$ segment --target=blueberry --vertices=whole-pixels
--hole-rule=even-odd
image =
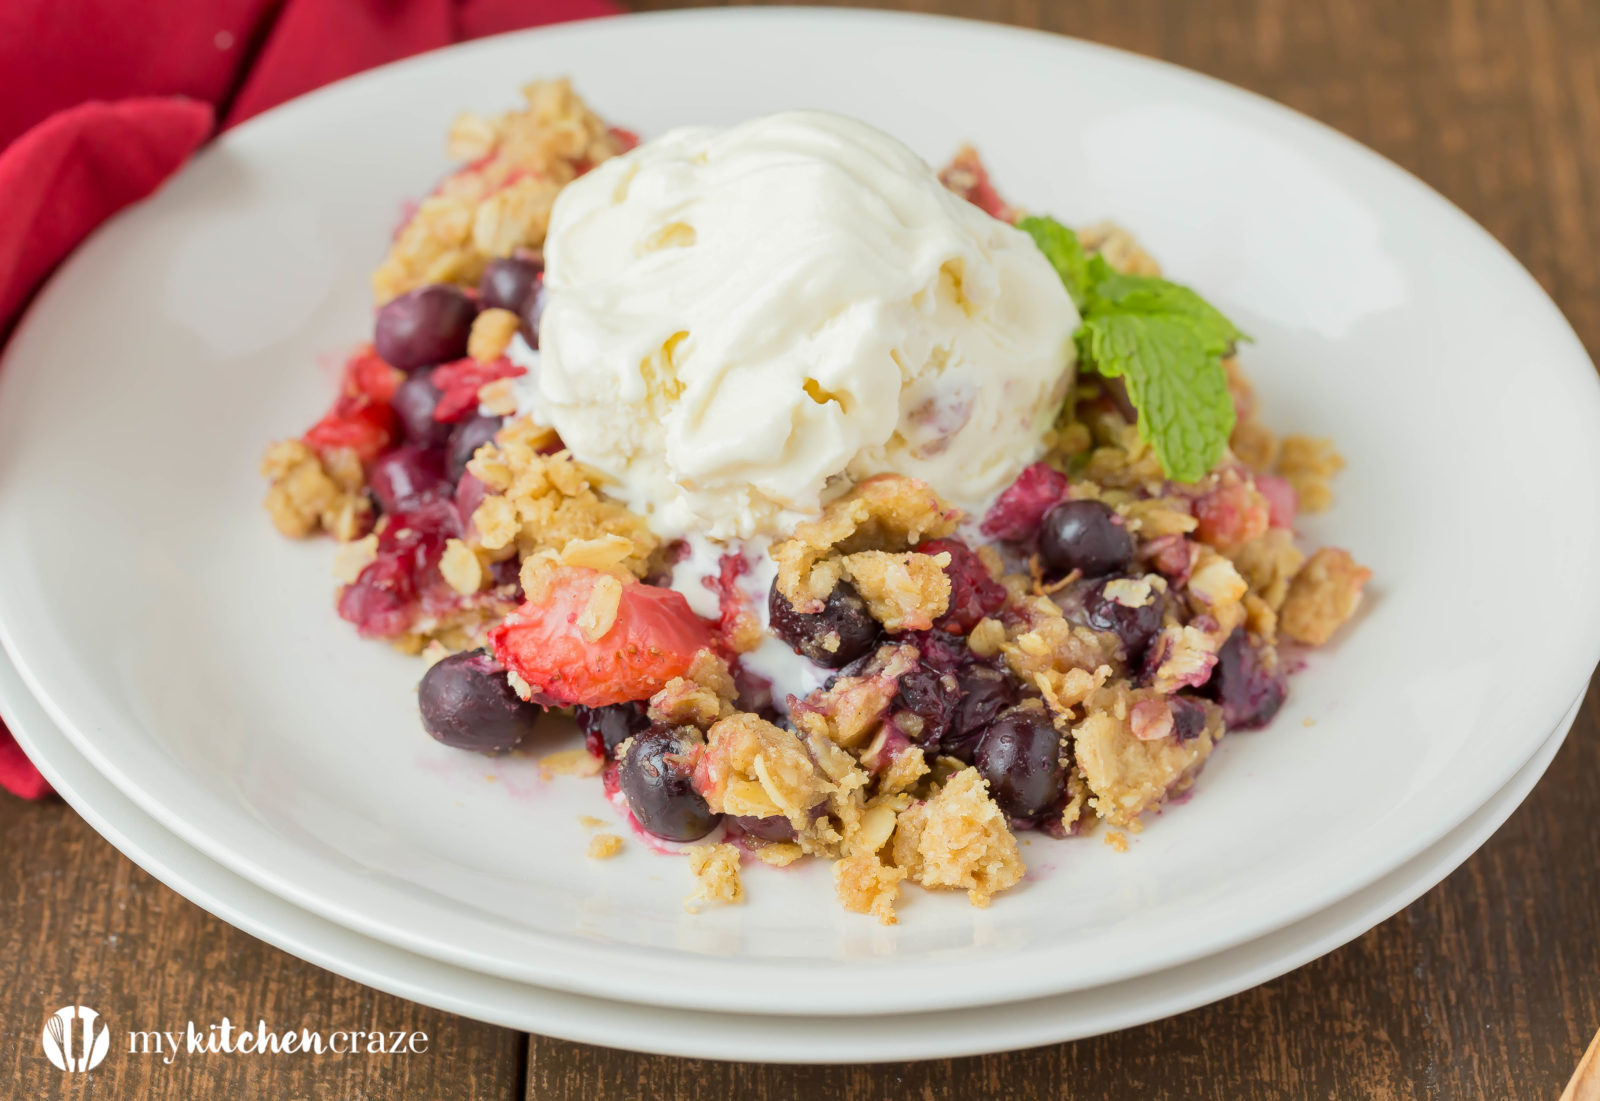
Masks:
[[[432,383],[432,369],[421,369],[410,375],[396,390],[391,405],[401,426],[406,440],[419,446],[436,448],[444,445],[449,439],[453,426],[435,419],[433,414],[442,393]]]
[[[607,758],[612,757],[617,746],[630,736],[646,729],[651,725],[644,705],[636,702],[626,702],[598,708],[576,707],[574,714],[577,724],[586,736],[586,741],[591,751]]]
[[[1065,771],[1059,760],[1063,753],[1060,735],[1046,712],[1038,708],[1015,708],[1002,715],[989,727],[978,744],[973,763],[989,785],[991,796],[1004,812],[1016,819],[1035,819],[1049,809],[1061,798],[1065,783]]]
[[[427,495],[447,490],[450,485],[445,474],[443,456],[439,450],[411,445],[405,445],[382,454],[373,462],[368,475],[369,485],[383,510],[391,514]]]
[[[1095,577],[1126,570],[1132,563],[1135,551],[1134,540],[1123,519],[1109,507],[1099,501],[1081,500],[1058,503],[1045,513],[1039,532],[1038,547],[1043,564],[1054,572],[1065,574],[1076,568],[1085,577]]]
[[[514,748],[536,728],[542,709],[521,699],[511,687],[504,668],[485,651],[468,651],[446,657],[429,668],[419,684],[418,697],[423,726],[432,737],[446,745],[481,752],[505,751]]]
[[[1269,724],[1283,704],[1287,694],[1286,680],[1281,671],[1268,670],[1260,653],[1243,629],[1235,629],[1218,653],[1218,660],[1205,687],[1206,693],[1221,704],[1226,728],[1231,731],[1260,729]]]
[[[792,824],[786,817],[778,815],[767,817],[741,816],[733,817],[730,821],[744,833],[758,839],[773,842],[795,841],[796,833]]]
[[[890,710],[896,713],[899,727],[914,743],[937,746],[948,730],[957,710],[961,696],[959,682],[955,674],[942,674],[925,666],[913,669],[900,677],[896,696]]]
[[[503,418],[476,414],[454,426],[449,439],[446,473],[452,482],[459,482],[467,464],[479,447],[491,441],[503,423]]]
[[[460,359],[466,354],[467,341],[476,313],[474,302],[459,288],[446,284],[435,284],[411,291],[390,301],[378,311],[373,344],[379,356],[393,367],[408,371]]]
[[[547,293],[544,281],[541,277],[535,284],[519,310],[520,322],[519,331],[530,347],[534,349],[539,349],[539,329],[547,299]]]
[[[872,618],[865,601],[851,585],[841,581],[829,595],[823,609],[813,614],[801,613],[773,586],[769,596],[769,621],[772,632],[797,652],[817,664],[832,669],[841,668],[873,651],[882,635],[880,625]]]
[[[507,257],[493,260],[487,265],[478,285],[479,299],[483,307],[505,309],[520,314],[537,284],[541,281],[542,265],[535,261],[521,258]]]
[[[1187,697],[1175,696],[1169,700],[1169,706],[1173,721],[1173,734],[1179,742],[1187,742],[1199,736],[1204,730],[1206,717],[1204,705]]]
[[[640,826],[653,835],[672,841],[689,842],[704,836],[720,821],[720,815],[714,814],[691,784],[690,742],[676,730],[658,724],[632,736],[625,744],[618,768],[619,786]]]
[[[956,676],[961,695],[956,711],[940,742],[942,752],[970,764],[979,739],[1000,712],[1015,702],[1015,691],[1010,679],[998,669],[983,664],[971,664],[957,671]]]
[[[1091,586],[1084,595],[1085,620],[1088,626],[1095,630],[1115,633],[1123,644],[1125,660],[1131,665],[1137,665],[1160,629],[1163,617],[1163,602],[1160,593],[1152,590],[1146,603],[1136,608],[1106,596],[1106,586],[1119,578],[1108,578]]]

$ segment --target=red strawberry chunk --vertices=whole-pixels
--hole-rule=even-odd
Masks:
[[[434,419],[441,422],[459,421],[479,406],[479,392],[483,386],[500,379],[518,377],[526,374],[526,369],[511,363],[506,357],[502,356],[488,363],[481,363],[469,357],[439,366],[431,377],[434,386],[442,392],[434,411]]]
[[[395,435],[395,420],[389,404],[402,378],[402,374],[378,358],[369,345],[361,348],[346,361],[339,395],[328,413],[304,435],[304,443],[320,453],[345,448],[355,451],[363,462],[370,462],[391,444]]]
[[[1069,487],[1068,477],[1043,462],[1037,462],[1024,469],[1012,485],[1003,491],[984,517],[980,529],[986,536],[1005,541],[1022,541],[1035,535],[1048,509],[1066,497]]]
[[[585,618],[604,573],[583,567],[554,566],[536,593],[488,635],[495,656],[531,686],[536,697],[551,704],[596,707],[649,698],[673,678],[686,674],[696,654],[714,642],[710,626],[694,614],[684,597],[676,591],[625,580],[614,620],[597,639],[585,635]]]
[[[364,463],[372,461],[391,444],[394,434],[394,417],[388,404],[377,403],[366,397],[342,395],[329,412],[304,435],[304,442],[319,453],[345,448],[355,451]]]
[[[342,392],[353,395],[364,395],[376,402],[388,404],[404,378],[403,373],[385,362],[378,356],[371,345],[365,345],[347,361],[342,386]]]

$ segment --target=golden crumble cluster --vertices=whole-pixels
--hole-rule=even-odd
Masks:
[[[288,538],[303,538],[324,531],[344,543],[360,538],[373,526],[372,502],[364,495],[365,475],[359,457],[347,450],[334,450],[321,457],[301,440],[284,440],[271,445],[262,460],[260,473],[270,481],[265,507],[276,528]]]
[[[563,79],[530,83],[523,89],[524,107],[492,118],[462,113],[451,128],[447,152],[463,166],[443,181],[431,195],[423,199],[397,235],[385,259],[373,274],[373,289],[379,304],[418,287],[435,283],[475,284],[489,260],[542,246],[553,202],[562,187],[588,168],[623,151],[626,141],[610,130]]]
[[[488,559],[526,558],[544,550],[563,551],[575,542],[587,546],[609,539],[608,546],[628,545],[620,564],[637,577],[646,574],[659,542],[641,518],[599,493],[597,477],[563,450],[551,450],[558,444],[552,432],[523,419],[506,426],[493,443],[483,446],[468,464],[468,470],[491,491],[472,513],[469,537],[471,545]]]

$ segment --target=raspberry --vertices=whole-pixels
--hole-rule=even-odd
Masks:
[[[377,556],[351,584],[342,589],[338,603],[338,615],[355,625],[364,638],[394,638],[408,630],[420,613],[436,615],[458,606],[460,598],[444,580],[437,568],[447,540],[460,535],[459,518],[452,502],[430,497],[411,502],[407,507],[390,514],[379,536]]]
[[[1195,501],[1193,506],[1198,525],[1193,536],[1200,541],[1221,549],[1237,546],[1265,533],[1270,523],[1269,500],[1247,481],[1227,480]]]
[[[715,578],[703,578],[705,586],[717,594],[719,611],[716,627],[718,636],[730,650],[741,623],[751,614],[748,601],[738,581],[748,570],[748,563],[743,554],[727,554],[719,560],[719,572]]]
[[[1270,475],[1255,475],[1256,488],[1267,499],[1270,516],[1270,527],[1292,529],[1298,509],[1298,499],[1296,491],[1286,478]]]
[[[945,538],[928,541],[917,546],[917,552],[932,555],[944,552],[949,553],[951,560],[944,570],[952,585],[948,609],[934,623],[935,628],[964,636],[983,618],[998,613],[1005,603],[1007,593],[1004,587],[992,578],[980,558],[961,540]]]
[[[984,517],[980,529],[988,537],[1006,541],[1021,541],[1031,538],[1037,531],[1044,515],[1052,506],[1065,498],[1069,485],[1068,477],[1043,462],[1037,462],[1024,469],[1013,483],[1003,491]]]

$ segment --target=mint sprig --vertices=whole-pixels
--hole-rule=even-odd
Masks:
[[[1247,337],[1192,289],[1163,279],[1118,273],[1101,257],[1086,254],[1073,230],[1048,217],[1029,216],[1017,224],[1030,235],[1057,272],[1083,318],[1075,336],[1084,366],[1103,376],[1122,378],[1137,412],[1140,436],[1152,446],[1165,474],[1176,482],[1196,482],[1219,462],[1235,424],[1235,413],[1221,359],[1231,346]]]

